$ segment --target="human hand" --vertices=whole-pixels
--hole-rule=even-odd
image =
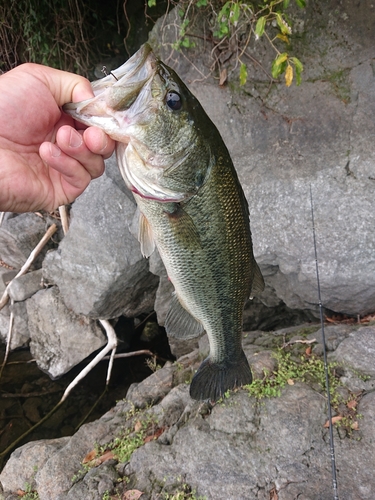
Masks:
[[[75,123],[73,119],[61,111],[60,106],[68,102],[85,100],[93,96],[89,81],[80,76],[40,65],[27,63],[19,66],[0,76],[0,211],[24,212],[44,209],[50,212],[61,205],[69,203],[82,193],[92,179],[100,176],[104,170],[104,159],[113,153],[115,142],[97,127],[85,127]]]

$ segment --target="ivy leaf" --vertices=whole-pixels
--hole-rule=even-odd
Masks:
[[[156,6],[156,0],[148,0],[148,5],[150,8]]]
[[[242,86],[246,83],[248,74],[246,64],[242,63],[241,62],[240,71],[240,85]]]
[[[285,82],[287,87],[290,87],[291,83],[292,85],[293,77],[293,69],[291,65],[289,63],[288,65],[285,72]]]
[[[257,37],[261,37],[263,34],[265,29],[266,21],[266,16],[263,16],[259,18],[256,24],[255,33],[255,34]]]

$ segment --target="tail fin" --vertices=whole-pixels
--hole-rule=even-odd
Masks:
[[[215,363],[211,361],[209,357],[204,360],[194,377],[191,383],[190,390],[190,395],[193,399],[200,400],[210,400],[215,401],[222,397],[226,391],[252,382],[252,374],[246,356],[242,350],[241,355],[238,360],[229,362]]]

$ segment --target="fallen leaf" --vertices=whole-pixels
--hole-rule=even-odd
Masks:
[[[144,443],[146,443],[152,441],[156,439],[164,432],[165,428],[160,428],[156,430],[152,435],[148,436],[144,439]]]
[[[310,346],[306,348],[305,353],[307,356],[310,356],[312,351],[312,347]]]
[[[97,456],[97,452],[96,450],[92,450],[86,455],[82,461],[83,464],[90,462]]]
[[[276,487],[274,487],[269,491],[270,495],[269,499],[272,500],[278,500],[278,496],[277,492]]]
[[[222,86],[224,85],[227,79],[227,69],[225,68],[223,68],[220,73],[219,85]]]
[[[139,432],[142,428],[142,423],[139,419],[135,424],[134,429],[135,432]]]
[[[288,379],[287,381],[288,385],[294,385],[294,380],[292,379]]]
[[[339,421],[343,418],[342,416],[338,415],[339,416],[332,417],[331,422],[332,420],[332,424],[334,424]],[[326,420],[328,421],[324,424],[324,428],[328,428],[329,426],[329,420]]]
[[[94,460],[94,462],[95,466],[99,465],[110,459],[114,458],[114,455],[113,451],[107,451],[102,455]]]
[[[143,494],[144,493],[138,490],[134,489],[133,490],[129,490],[124,493],[123,500],[138,500]]]
[[[351,409],[356,408],[356,407],[358,404],[359,403],[355,400],[352,400],[347,403],[347,407]]]
[[[81,463],[85,464],[89,464],[94,467],[95,467],[101,464],[110,459],[114,458],[114,453],[110,450],[103,453],[102,455],[98,456],[96,450],[94,450],[89,453],[88,453]]]
[[[351,428],[354,430],[358,430],[359,428],[359,426],[358,421],[356,421],[352,423]]]
[[[26,496],[27,493],[23,490],[19,489],[16,492],[16,493],[19,497],[23,497]]]

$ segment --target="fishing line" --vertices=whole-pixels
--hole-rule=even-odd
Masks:
[[[321,326],[322,334],[323,352],[325,376],[327,396],[329,430],[329,438],[331,462],[333,493],[333,500],[339,500],[338,491],[335,456],[332,417],[331,400],[330,392],[329,374],[326,349],[324,325],[323,310],[320,285],[316,238],[313,203],[312,188],[310,183],[310,197],[311,209],[312,225],[314,248],[316,272],[318,296]]]

